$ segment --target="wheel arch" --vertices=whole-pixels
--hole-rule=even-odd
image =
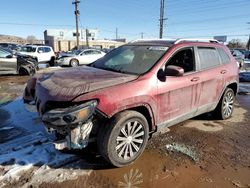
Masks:
[[[116,112],[112,114],[113,115],[108,118],[111,118],[122,112],[130,110],[135,111],[140,113],[145,117],[147,121],[149,126],[149,130],[150,132],[155,130],[155,120],[153,112],[152,114],[152,110],[150,106],[151,105],[145,104],[140,104],[133,106],[129,106],[129,107],[116,110]]]
[[[238,91],[238,87],[239,87],[237,82],[231,82],[227,83],[220,94],[219,98],[216,104],[215,106],[214,104],[214,109],[217,107],[227,88],[231,88],[234,92],[235,96],[236,96]]]
[[[235,97],[237,95],[238,89],[238,84],[235,82],[231,82],[233,83],[228,84],[224,90],[223,93],[224,93],[226,88],[230,88],[234,91]]]
[[[31,74],[30,69],[26,66],[20,66],[17,72],[18,72],[19,75],[30,75]]]

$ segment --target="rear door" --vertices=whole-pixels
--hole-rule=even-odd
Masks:
[[[51,49],[48,47],[38,47],[37,51],[38,53],[37,52],[38,56],[38,61],[41,62],[47,62],[51,60]]]
[[[220,60],[220,56],[217,49],[213,47],[197,47],[195,48],[198,65],[198,71],[197,75],[200,79],[201,83],[201,92],[199,98],[199,110],[204,111],[209,111],[213,109],[217,103],[220,97],[221,92],[224,86],[224,79],[223,74],[225,74],[225,71]]]

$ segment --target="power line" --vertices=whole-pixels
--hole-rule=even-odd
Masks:
[[[30,26],[37,26],[52,27],[74,27],[74,25],[65,25],[51,24],[42,24],[28,23],[24,23],[10,22],[0,22],[0,25],[15,25]]]
[[[210,18],[197,20],[178,22],[171,22],[173,23],[169,22],[173,25],[183,25],[197,23],[201,23],[210,21],[215,22],[222,20],[228,20],[242,18],[246,18],[244,17],[249,16],[250,18],[250,14],[249,13],[247,14],[238,15],[230,16],[218,17],[214,18]]]
[[[248,3],[244,2],[245,3],[241,2],[243,3],[231,4],[221,4],[224,6],[217,6],[219,5],[211,6],[201,7],[197,7],[197,9],[196,9],[193,7],[186,9],[178,9],[174,11],[176,12],[177,11],[183,13],[179,15],[186,15],[199,13],[203,12],[202,13],[209,11],[213,11],[220,10],[223,8],[228,8],[232,7],[233,4],[234,6],[233,5],[234,8],[238,7],[247,6],[249,5],[249,1]],[[173,14],[169,14],[168,16],[174,16]],[[175,10],[172,9],[170,9],[170,12]]]

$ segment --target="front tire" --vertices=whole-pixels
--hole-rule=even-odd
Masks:
[[[104,128],[100,130],[98,138],[98,147],[101,154],[108,162],[115,166],[120,167],[128,165],[132,163],[141,155],[145,148],[147,143],[149,134],[149,130],[148,123],[145,117],[141,114],[135,111],[124,111],[115,116]]]
[[[30,71],[27,69],[23,67],[21,67],[18,72],[18,73],[20,76],[31,75]]]
[[[51,57],[51,60],[49,62],[49,66],[55,66],[55,57]]]
[[[216,117],[223,120],[227,119],[231,117],[234,109],[234,105],[235,97],[234,92],[231,88],[227,88],[224,93],[221,99],[214,112]]]
[[[79,66],[79,61],[76,59],[71,59],[70,61],[70,65],[71,67],[75,67]]]

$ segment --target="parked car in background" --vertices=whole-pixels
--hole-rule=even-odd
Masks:
[[[239,70],[236,61],[230,53],[229,49],[225,46],[212,39],[180,39],[178,40],[139,40],[117,48],[92,64],[78,68],[66,69],[31,78],[28,82],[24,94],[24,102],[35,105],[43,122],[49,131],[56,131],[57,140],[54,146],[58,149],[83,149],[91,142],[97,142],[100,154],[110,163],[119,167],[130,164],[140,156],[145,148],[149,137],[156,132],[193,117],[211,111],[216,119],[229,119],[233,112],[235,99],[238,89]]]
[[[245,59],[250,59],[250,51],[245,51]]]
[[[84,50],[78,50],[73,53],[68,55],[68,56],[64,54],[64,56],[63,56],[57,60],[57,64],[62,66],[63,65],[71,66],[72,67],[76,67],[76,66],[89,64],[104,56],[106,53],[99,50],[93,49],[86,49]]]
[[[10,53],[15,54],[21,47],[22,46],[14,43],[0,43],[0,47],[6,50],[7,51],[12,52]]]
[[[106,53],[108,53],[114,49],[116,48],[104,48],[100,50]]]
[[[54,66],[55,62],[55,54],[52,48],[49,46],[26,45],[26,46],[21,47],[21,48],[18,52],[18,54],[28,55],[34,57],[37,61],[39,63],[49,63],[50,66]]]
[[[25,56],[21,55],[15,56],[11,53],[1,48],[0,49],[0,74],[12,74],[27,75],[31,75],[35,74],[36,70],[38,69],[37,64],[37,63],[34,59],[29,56]]]
[[[230,49],[232,56],[233,54],[233,56],[237,61],[239,64],[240,68],[244,68],[244,63],[245,55],[240,51],[236,49],[232,49],[231,51]]]

